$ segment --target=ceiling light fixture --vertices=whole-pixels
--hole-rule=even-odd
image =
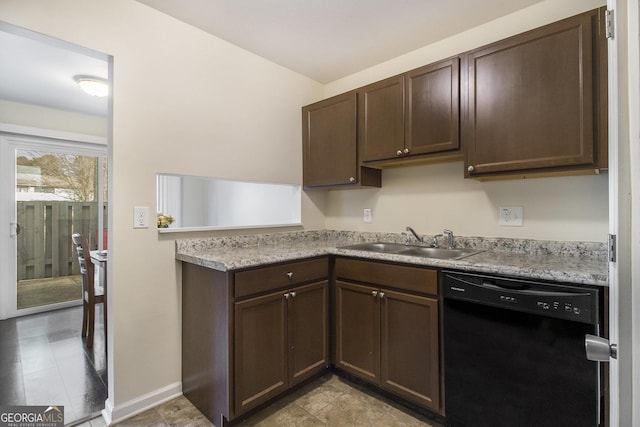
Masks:
[[[88,94],[97,97],[104,97],[108,95],[108,83],[105,79],[93,76],[82,75],[74,76],[74,79],[78,84],[83,91]]]

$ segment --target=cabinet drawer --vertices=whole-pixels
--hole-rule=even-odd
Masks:
[[[387,287],[392,287],[422,293],[437,295],[437,270],[365,261],[349,259],[337,258],[335,266],[336,277],[343,279],[347,279]]]
[[[237,298],[268,291],[326,278],[328,274],[328,265],[326,257],[325,258],[315,259],[276,265],[239,272],[234,274],[235,282],[235,297]]]

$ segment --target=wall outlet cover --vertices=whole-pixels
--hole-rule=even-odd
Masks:
[[[370,208],[366,208],[364,209],[363,218],[365,223],[371,223],[372,221],[372,212]]]
[[[523,227],[523,207],[499,207],[499,226],[516,226]]]
[[[145,228],[149,228],[149,207],[134,207],[134,212],[133,227],[134,229]]]

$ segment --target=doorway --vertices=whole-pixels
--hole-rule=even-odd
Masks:
[[[3,318],[36,313],[80,304],[82,295],[79,268],[71,238],[72,233],[81,233],[88,237],[91,249],[106,249],[107,241],[106,214],[107,210],[106,167],[106,147],[75,141],[61,141],[15,135],[0,136],[3,168],[7,175],[3,181],[3,193],[8,196],[10,232],[3,278],[0,291],[5,303]]]
[[[104,407],[108,392],[108,362],[106,326],[102,324],[102,304],[97,307],[94,346],[88,349],[81,336],[83,310],[75,283],[78,265],[70,233],[79,232],[87,235],[94,250],[107,247],[107,163],[112,111],[111,97],[90,96],[80,89],[79,83],[84,79],[109,83],[112,78],[112,58],[105,54],[0,21],[0,116],[0,224],[0,316],[0,405],[50,405],[55,402],[65,406],[65,423],[76,423],[97,415]],[[31,285],[31,297],[18,298],[21,285]],[[40,297],[47,293],[57,295],[59,299],[33,301],[33,295]]]

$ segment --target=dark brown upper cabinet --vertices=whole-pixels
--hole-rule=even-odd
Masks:
[[[422,67],[407,73],[405,78],[406,90],[405,149],[411,155],[416,155],[452,151],[460,148],[459,136],[460,130],[460,100],[459,57],[450,59]]]
[[[364,162],[373,162],[403,159],[407,157],[452,151],[459,149],[459,107],[460,103],[459,58],[456,57],[416,69],[407,73],[377,82],[359,89],[359,101],[360,145]]]
[[[364,186],[381,187],[381,174],[379,170],[361,167],[359,162],[357,148],[358,117],[357,112],[357,94],[354,90],[310,105],[302,108],[303,146],[303,183],[305,188],[324,187],[351,187]]]
[[[407,72],[319,102],[303,108],[304,188],[381,187],[381,167],[431,159],[465,158],[465,177],[480,179],[506,178],[539,175],[568,175],[597,172],[608,165],[607,80],[607,46],[605,34],[605,8],[600,8]]]
[[[607,164],[607,58],[603,8],[579,15],[497,42],[470,52],[467,56],[468,90],[468,118],[466,139],[465,176],[475,178],[505,175],[524,175],[528,173],[573,172],[577,170],[606,168]]]
[[[404,148],[404,76],[396,76],[364,87],[358,90],[359,96],[359,109],[360,139],[362,158],[364,162],[394,158],[402,156]]]

